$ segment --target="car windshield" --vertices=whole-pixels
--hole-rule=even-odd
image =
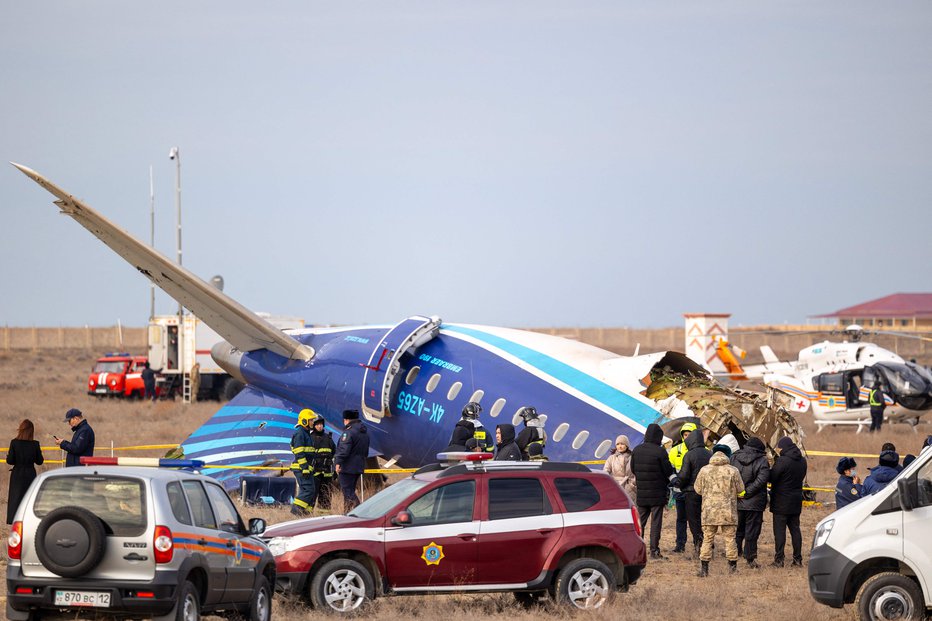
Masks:
[[[127,362],[121,361],[98,361],[95,365],[93,372],[98,373],[106,372],[107,373],[119,373],[123,371]]]
[[[89,510],[103,521],[108,531],[117,536],[138,536],[145,532],[147,521],[147,513],[143,482],[137,479],[97,475],[86,475],[82,476],[60,476],[50,477],[44,480],[39,490],[32,510],[41,519],[54,509],[65,506],[77,506]]]
[[[390,510],[409,496],[427,485],[428,482],[411,477],[391,485],[362,503],[347,515],[367,519],[371,519],[383,516]]]

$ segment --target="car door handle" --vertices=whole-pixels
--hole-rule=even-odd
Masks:
[[[198,539],[197,543],[202,546],[206,546],[208,542],[207,541],[206,539],[201,538],[199,539]]]
[[[477,535],[474,533],[463,533],[456,536],[464,540],[475,539]]]
[[[144,561],[148,560],[148,556],[143,556],[135,552],[133,552],[123,557],[124,560],[133,561]]]
[[[227,540],[226,545],[226,547],[231,548],[235,548],[236,544],[235,540],[229,539],[231,540]]]
[[[535,531],[543,535],[549,534],[555,530],[552,528],[539,528]]]

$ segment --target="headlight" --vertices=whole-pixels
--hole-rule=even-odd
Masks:
[[[285,551],[285,541],[281,538],[274,538],[269,540],[267,544],[271,554],[275,557],[282,555]]]
[[[813,548],[825,544],[831,532],[834,525],[834,519],[830,519],[818,525],[813,544]]]

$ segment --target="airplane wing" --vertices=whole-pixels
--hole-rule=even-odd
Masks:
[[[69,194],[38,173],[24,166],[10,162],[18,169],[56,197],[55,205],[88,230],[168,294],[181,303],[232,345],[243,351],[266,349],[291,359],[310,360],[314,355],[314,350],[283,332],[203,280],[136,239],[75,197]]]

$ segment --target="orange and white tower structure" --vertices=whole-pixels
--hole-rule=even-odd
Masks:
[[[688,357],[708,369],[714,374],[725,374],[729,371],[718,355],[716,344],[717,339],[728,339],[728,320],[732,314],[708,313],[684,313],[685,323],[685,352]]]

